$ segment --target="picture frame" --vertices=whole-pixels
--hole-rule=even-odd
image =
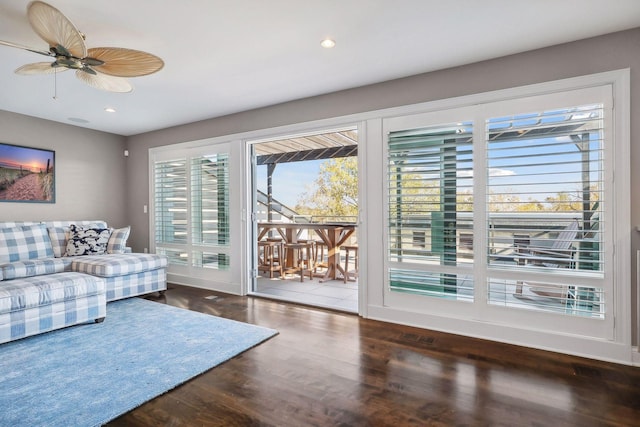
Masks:
[[[0,143],[0,202],[54,203],[55,203],[55,151],[46,149],[23,146],[5,143]]]

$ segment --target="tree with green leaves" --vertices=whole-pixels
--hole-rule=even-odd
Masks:
[[[306,215],[323,216],[358,216],[358,186],[357,157],[347,157],[326,160],[320,166],[319,175],[311,186],[307,187],[307,191],[301,195],[295,208],[298,213]]]

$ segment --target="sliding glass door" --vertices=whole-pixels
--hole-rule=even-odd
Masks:
[[[358,241],[359,190],[358,167],[358,128],[351,125],[346,127],[322,129],[301,133],[284,135],[266,140],[248,142],[252,155],[252,232],[254,237],[251,242],[254,254],[252,268],[253,292],[258,295],[354,312],[358,311],[360,245]],[[303,244],[302,252],[294,252]]]

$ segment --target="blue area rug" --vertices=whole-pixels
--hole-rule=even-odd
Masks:
[[[93,426],[105,423],[275,335],[277,331],[136,298],[108,303],[106,319],[103,323],[80,325],[0,345],[0,426]]]

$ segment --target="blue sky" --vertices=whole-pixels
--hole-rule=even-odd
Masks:
[[[301,195],[311,186],[318,176],[320,165],[324,160],[315,160],[313,161],[282,163],[276,166],[273,177],[273,194],[274,198],[293,209]],[[257,188],[266,194],[267,188],[267,166],[263,165],[256,168],[257,174],[256,180]]]

